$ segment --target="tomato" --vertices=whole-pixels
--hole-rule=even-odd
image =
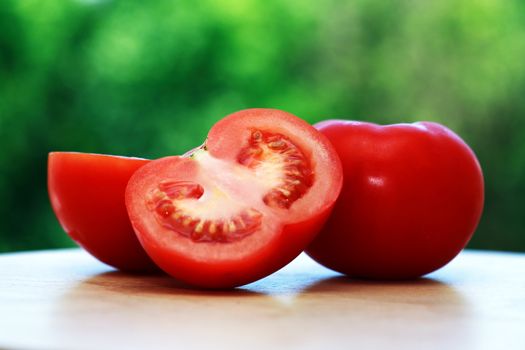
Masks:
[[[131,177],[126,192],[126,203],[132,224],[143,246],[158,266],[174,277],[191,285],[208,288],[227,288],[242,285],[259,279],[279,269],[296,257],[313,239],[328,216],[342,187],[342,170],[337,154],[328,140],[313,127],[295,116],[282,111],[266,109],[251,109],[235,113],[221,120],[212,128],[204,145],[180,157],[168,157],[153,161],[141,168]]]
[[[132,174],[138,169],[149,162],[148,160],[104,155],[66,152],[54,152],[49,154],[48,161],[48,190],[53,209],[62,227],[70,237],[100,261],[122,270],[133,271],[148,271],[158,269],[144,251],[135,235],[130,223],[124,203],[124,194],[127,183]]]
[[[474,154],[465,142],[450,130],[439,124],[427,122],[381,126],[369,123],[329,120],[315,125],[334,145],[343,163],[344,183],[342,191],[331,216],[315,241],[308,247],[307,252],[314,260],[331,269],[355,277],[378,279],[407,279],[425,275],[445,265],[456,256],[467,243],[475,230],[481,215],[484,197],[482,170]]]

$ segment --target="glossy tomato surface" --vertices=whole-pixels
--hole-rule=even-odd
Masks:
[[[227,288],[242,285],[259,279],[279,269],[296,257],[313,239],[329,215],[342,186],[342,169],[336,153],[329,141],[311,125],[288,113],[269,109],[252,109],[235,113],[221,120],[212,128],[204,145],[187,153],[184,157],[168,157],[151,162],[137,171],[131,178],[126,191],[126,203],[131,221],[142,244],[154,261],[169,274],[191,285],[208,288]]]
[[[328,137],[337,150],[343,164],[344,180],[343,189],[330,218],[307,252],[314,259],[327,267],[350,276],[381,279],[399,279],[414,278],[431,272],[443,266],[455,257],[468,242],[476,228],[482,212],[484,196],[482,170],[472,150],[452,131],[439,124],[427,122],[381,126],[375,124],[337,120],[329,120],[315,125],[321,132]]]
[[[101,261],[118,269],[130,271],[155,271],[156,267],[141,246],[130,224],[124,201],[125,188],[130,177],[138,169],[150,161],[142,159],[94,154],[67,152],[54,152],[49,154],[48,161],[48,189],[52,207],[62,227],[71,238],[95,257]]]

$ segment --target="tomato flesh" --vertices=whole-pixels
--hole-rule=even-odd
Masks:
[[[177,233],[192,239],[197,242],[232,242],[254,232],[260,227],[261,221],[261,213],[256,210],[251,208],[239,210],[230,217],[226,219],[218,218],[219,219],[202,218],[199,214],[199,209],[190,209],[191,203],[200,199],[204,192],[203,186],[186,182],[164,181],[151,193],[151,196],[147,200],[150,210],[156,211],[157,222],[165,227]]]
[[[94,154],[70,152],[51,152],[48,158],[48,189],[52,207],[64,231],[76,242],[99,260],[118,269],[129,271],[152,271],[158,269],[148,256],[140,244],[130,224],[124,201],[124,194],[127,183],[132,174],[138,169],[150,161],[143,159]]]
[[[266,204],[273,207],[288,208],[312,186],[313,182],[313,174],[308,159],[296,145],[283,135],[253,130],[247,146],[242,149],[237,158],[239,163],[252,169],[263,176],[269,177],[274,174],[283,176],[277,185],[264,195],[263,200]]]
[[[160,267],[173,276],[193,285],[214,288],[226,288],[245,284],[272,273],[296,257],[314,237],[329,214],[342,185],[342,173],[340,163],[333,148],[326,138],[305,122],[285,112],[265,109],[256,109],[238,112],[223,119],[212,128],[204,145],[190,152],[184,157],[169,157],[153,161],[133,175],[126,191],[126,203],[133,226],[146,251]]]

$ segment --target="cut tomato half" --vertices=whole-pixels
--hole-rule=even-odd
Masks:
[[[213,288],[228,288],[252,282],[277,270],[295,258],[313,239],[327,218],[342,187],[342,171],[339,159],[332,146],[326,138],[306,122],[286,112],[267,109],[252,109],[235,113],[221,120],[212,128],[204,145],[191,151],[182,157],[167,157],[152,162],[139,169],[130,179],[126,192],[126,204],[132,224],[142,245],[157,265],[171,275],[191,285]]]

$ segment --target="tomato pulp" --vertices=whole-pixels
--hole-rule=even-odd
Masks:
[[[129,221],[124,201],[125,188],[130,177],[136,170],[150,161],[144,159],[71,152],[51,152],[48,158],[48,190],[52,207],[62,227],[70,237],[100,261],[119,269],[129,271],[149,271],[157,269],[140,244],[133,230]]]
[[[472,150],[452,131],[439,124],[427,122],[381,126],[374,124],[330,119],[315,126],[328,137],[337,150],[343,164],[344,182],[343,189],[332,214],[321,232],[307,250],[308,254],[318,262],[336,271],[355,277],[386,279],[403,279],[417,277],[431,272],[443,266],[455,257],[465,246],[475,230],[480,218],[484,201],[483,178],[481,168]]]
[[[251,109],[232,114],[218,122],[210,131],[205,144],[182,157],[168,157],[153,161],[141,168],[131,177],[126,192],[126,204],[132,224],[143,246],[158,266],[171,275],[191,285],[210,288],[227,288],[242,285],[259,279],[279,269],[296,257],[312,240],[328,216],[342,187],[342,169],[337,155],[327,138],[301,119],[282,111],[267,109]]]

